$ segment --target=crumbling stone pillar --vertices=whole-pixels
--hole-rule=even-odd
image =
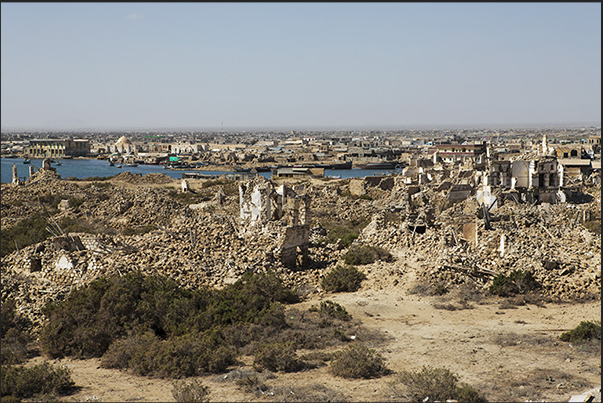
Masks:
[[[12,174],[12,184],[17,184],[19,183],[17,169],[16,162],[14,165],[13,163]]]
[[[280,259],[284,266],[289,268],[302,267],[307,264],[309,255],[309,227],[304,225],[286,227],[280,247]]]

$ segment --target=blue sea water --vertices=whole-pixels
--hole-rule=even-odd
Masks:
[[[100,177],[115,176],[124,171],[128,171],[134,174],[162,173],[177,179],[181,179],[184,172],[196,172],[207,175],[222,175],[234,172],[231,171],[175,170],[166,169],[160,165],[139,165],[136,167],[129,167],[117,168],[117,166],[110,166],[108,161],[104,160],[90,159],[68,159],[64,160],[60,160],[61,165],[51,164],[58,174],[64,179],[71,177],[82,179],[92,177]],[[36,172],[42,165],[42,159],[31,159],[30,164],[24,164],[22,158],[1,158],[1,183],[10,183],[12,180],[12,169],[13,165],[17,165],[17,175],[22,180],[26,180],[29,176],[29,165],[33,166]],[[382,175],[391,172],[401,172],[401,170],[364,170],[353,168],[354,169],[334,170],[325,170],[325,176],[331,176],[344,178],[357,177],[362,177],[376,175]],[[261,172],[260,175],[270,179],[271,172]]]

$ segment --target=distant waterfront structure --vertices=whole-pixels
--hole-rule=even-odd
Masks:
[[[33,139],[35,140],[30,140],[29,147],[26,148],[26,152],[30,158],[63,158],[67,156],[72,157],[85,157],[89,155],[90,151],[90,141],[87,139]]]
[[[122,154],[134,154],[136,150],[136,146],[133,144],[131,140],[124,136],[123,136],[118,139],[114,146],[110,146],[110,151]]]

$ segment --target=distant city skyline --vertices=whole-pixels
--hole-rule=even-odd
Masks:
[[[601,126],[601,3],[9,3],[1,5],[1,130],[386,130],[460,128],[558,127]]]

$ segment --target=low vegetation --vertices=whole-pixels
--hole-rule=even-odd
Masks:
[[[308,311],[314,312],[318,312],[322,316],[339,319],[345,321],[351,320],[351,316],[344,307],[337,303],[329,300],[324,300],[326,301],[321,301],[319,308],[312,306]]]
[[[562,333],[559,338],[562,341],[566,342],[577,343],[582,341],[595,340],[601,340],[601,325],[590,321],[583,321],[577,326],[568,332]]]
[[[322,242],[334,244],[339,241],[342,248],[346,248],[350,246],[355,239],[357,239],[361,231],[369,222],[365,219],[356,219],[340,221],[334,221],[328,211],[324,211],[317,210],[314,213],[321,224],[327,231],[327,235],[318,242]]]
[[[493,294],[503,297],[507,297],[518,294],[524,294],[539,289],[540,285],[534,278],[531,271],[515,270],[508,275],[500,274],[493,279],[492,285],[489,287],[489,291]]]
[[[43,241],[52,235],[45,229],[48,224],[46,218],[40,214],[35,214],[8,228],[2,228],[0,235],[1,239],[0,244],[1,256],[3,257],[17,250]]]
[[[71,377],[71,373],[69,369],[65,367],[53,367],[48,362],[31,367],[4,365],[1,366],[1,401],[21,401],[21,399],[27,399],[37,397],[39,401],[48,401],[60,395],[64,395],[69,393],[75,385]]]
[[[206,288],[194,290],[182,288],[172,280],[159,276],[144,276],[137,271],[126,275],[95,280],[86,287],[72,292],[64,301],[48,305],[45,310],[48,320],[41,330],[39,340],[40,349],[48,357],[101,358],[101,367],[127,370],[137,375],[181,378],[211,373],[221,373],[236,362],[239,354],[254,355],[254,367],[260,370],[292,372],[325,364],[307,362],[297,357],[297,348],[316,349],[350,342],[346,332],[362,335],[362,331],[343,307],[330,301],[323,301],[319,309],[301,312],[291,308],[286,314],[284,304],[299,302],[299,298],[294,291],[286,287],[275,273],[245,274],[236,282],[220,290]]]
[[[12,226],[7,228],[3,228],[0,235],[1,239],[0,246],[1,256],[3,257],[15,251],[44,241],[53,235],[46,228],[51,226],[49,220],[41,213],[36,213]],[[99,233],[98,229],[82,218],[63,217],[58,223],[62,230],[67,233],[81,232],[92,233]]]
[[[305,367],[304,363],[297,357],[295,347],[292,342],[280,342],[275,343],[268,343],[261,346],[257,349],[254,360],[254,368],[259,371],[268,370],[274,372],[280,371],[287,372],[296,372]]]
[[[185,380],[180,380],[173,383],[172,395],[176,402],[209,402],[210,392],[209,387],[203,385],[200,380],[193,380],[189,381]]]
[[[382,260],[388,262],[392,261],[393,257],[391,253],[380,247],[374,246],[363,245],[354,248],[350,248],[343,256],[345,263],[349,265],[363,265],[370,264],[378,260]]]
[[[374,349],[370,349],[365,346],[358,344],[353,344],[343,349],[334,353],[331,361],[330,368],[331,373],[336,376],[355,379],[362,378],[367,379],[376,378],[389,373],[391,371],[386,367],[384,358],[378,353]]]
[[[391,384],[396,394],[401,394],[397,387],[403,384],[406,392],[402,394],[407,398],[414,402],[433,401],[445,401],[474,402],[486,402],[485,397],[468,384],[463,383],[459,384],[457,376],[449,370],[445,368],[424,367],[419,371],[402,371],[398,374],[397,381]]]
[[[601,235],[601,214],[600,210],[592,209],[587,211],[585,215],[587,219],[583,223],[584,227],[591,232],[596,235]]]
[[[324,290],[328,292],[356,292],[360,287],[362,281],[366,279],[366,275],[353,266],[344,266],[338,265],[326,275],[322,280],[321,285]]]
[[[15,301],[11,299],[7,299],[1,305],[1,317],[0,321],[1,329],[1,350],[0,348],[1,364],[4,365],[21,364],[31,355],[28,346],[30,340],[30,336],[25,330],[29,325],[28,321],[24,319],[17,314]]]

